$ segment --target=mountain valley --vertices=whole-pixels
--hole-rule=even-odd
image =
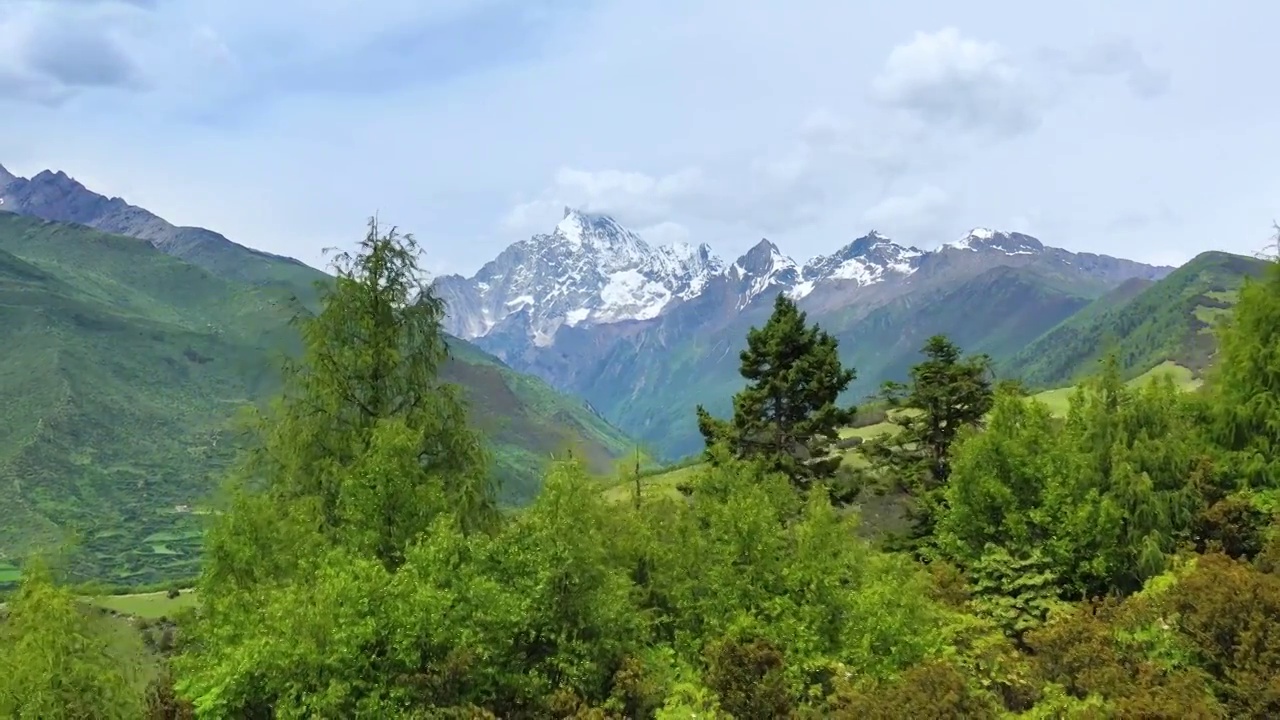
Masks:
[[[855,403],[890,379],[898,379],[915,360],[921,343],[933,333],[947,333],[967,348],[1003,362],[1069,317],[1126,283],[1159,281],[1174,269],[1051,247],[1026,234],[977,228],[932,250],[901,246],[874,230],[833,252],[799,264],[766,239],[732,262],[723,261],[706,245],[651,246],[611,218],[567,209],[554,231],[512,245],[470,279],[454,275],[436,279],[436,288],[450,305],[449,329],[512,364],[582,398],[661,458],[676,459],[701,448],[691,409],[700,402],[714,413],[727,413],[729,397],[741,386],[736,357],[747,329],[764,321],[776,292],[786,292],[814,319],[840,339],[841,360],[859,370],[847,400]]]
[[[568,209],[553,231],[512,244],[470,278],[439,276],[434,288],[447,303],[446,329],[457,338],[445,377],[464,386],[477,423],[492,437],[505,502],[519,506],[535,495],[545,458],[567,448],[580,450],[593,468],[604,473],[638,442],[651,455],[670,461],[701,450],[692,408],[700,403],[721,417],[731,412],[730,398],[742,385],[737,358],[747,331],[767,319],[775,293],[785,292],[839,341],[841,360],[859,372],[845,399],[857,403],[887,380],[902,380],[928,336],[944,332],[969,352],[988,353],[1001,377],[1018,377],[1037,390],[1063,386],[1091,372],[1107,347],[1116,347],[1131,378],[1169,360],[1199,373],[1208,363],[1214,344],[1207,328],[1228,308],[1244,277],[1256,275],[1264,262],[1210,252],[1177,269],[1053,248],[1026,234],[977,229],[928,251],[900,245],[874,230],[830,253],[798,263],[767,239],[728,263],[706,245],[652,246],[610,217]],[[172,509],[197,505],[213,490],[235,447],[229,424],[237,407],[272,393],[278,348],[298,347],[288,319],[316,307],[315,283],[329,277],[301,263],[243,247],[207,229],[177,227],[118,198],[107,199],[60,172],[45,171],[28,180],[9,175],[0,190],[0,283],[7,323],[0,361],[0,392],[8,399],[0,433],[0,473],[21,480],[5,487],[6,499],[15,510],[0,536],[0,553],[55,540],[75,528],[87,546],[86,573],[110,566],[120,582],[146,581],[194,569],[197,519]]]
[[[76,536],[76,572],[117,583],[135,584],[191,575],[197,566],[201,527],[198,509],[211,500],[238,444],[234,419],[241,406],[266,399],[277,390],[279,360],[300,347],[291,319],[315,311],[316,284],[330,277],[297,261],[252,251],[207,230],[174,227],[140,209],[96,195],[63,174],[42,173],[31,181],[11,180],[0,191],[9,212],[0,211],[0,497],[7,514],[0,526],[0,562],[34,547],[53,548]],[[601,473],[632,446],[624,435],[581,402],[515,370],[465,341],[454,339],[443,377],[462,386],[475,422],[488,436],[504,503],[525,504],[537,491],[547,459],[571,449]],[[150,218],[138,225],[157,240],[101,232],[74,220],[119,227],[118,218]]]

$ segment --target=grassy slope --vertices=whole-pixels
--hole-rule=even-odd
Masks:
[[[273,365],[280,348],[297,347],[288,320],[303,308],[289,282],[263,282],[253,286],[224,278],[154,250],[147,242],[0,212],[0,505],[7,511],[0,525],[0,574],[26,547],[66,542],[68,529],[78,534],[79,570],[116,583],[152,582],[193,573],[200,533],[198,517],[174,509],[205,497],[232,456],[233,437],[227,427],[237,409],[277,387]],[[576,447],[601,469],[627,445],[620,433],[582,406],[459,341],[445,375],[463,385],[478,425],[490,434],[507,501],[521,501],[534,493],[543,459],[567,446]]]
[[[86,598],[88,602],[95,606],[105,608],[124,615],[147,619],[172,618],[181,610],[195,606],[197,597],[193,590],[181,591],[177,598],[169,598],[167,592],[159,592],[97,596]]]
[[[1126,373],[1133,377],[1169,360],[1199,373],[1208,363],[1216,345],[1211,330],[1218,317],[1230,307],[1245,277],[1256,275],[1266,265],[1261,260],[1219,252],[1208,252],[1199,256],[1160,281],[1134,294],[1110,293],[1046,333],[999,367],[1001,375],[1021,378],[1032,387],[1052,387],[1065,385],[1094,371],[1098,360],[1110,349],[1116,351]]]

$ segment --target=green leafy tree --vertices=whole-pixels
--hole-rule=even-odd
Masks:
[[[921,350],[926,359],[911,369],[909,383],[887,382],[880,393],[888,406],[894,409],[890,417],[899,430],[862,444],[861,450],[875,468],[899,487],[913,495],[917,537],[930,533],[942,500],[941,492],[951,473],[952,447],[963,430],[980,426],[994,402],[989,359],[986,355],[963,356],[960,348],[944,336],[934,335]]]
[[[139,637],[109,627],[110,619],[90,611],[66,589],[55,585],[49,572],[38,563],[30,563],[25,569],[22,585],[9,604],[7,619],[0,615],[0,717],[37,720],[54,720],[88,718],[131,720],[143,716],[145,684],[139,663],[143,650]]]
[[[746,349],[740,354],[740,372],[749,385],[733,397],[734,413],[731,423],[715,419],[700,405],[697,409],[699,427],[709,447],[723,441],[741,458],[764,458],[771,467],[787,475],[795,483],[803,485],[817,479],[832,477],[840,465],[841,457],[832,451],[842,427],[853,421],[854,409],[837,406],[839,396],[857,376],[855,370],[841,366],[836,339],[815,325],[807,325],[805,315],[785,293],[777,296],[772,314],[763,327],[749,330]]]
[[[1025,398],[1007,388],[998,393],[985,431],[958,443],[954,449],[952,474],[944,491],[945,509],[935,526],[934,543],[944,556],[966,566],[977,563],[992,544],[1020,557],[1043,544],[1050,536],[1038,514],[1044,506],[1044,491],[1067,466],[1049,409],[1043,403]]]
[[[1166,376],[1138,389],[1126,387],[1114,359],[1072,396],[1066,422],[1059,424],[1042,403],[1005,391],[998,396],[986,430],[962,439],[955,448],[954,464],[933,538],[936,551],[965,568],[1008,566],[1012,562],[1031,562],[1057,581],[1057,594],[1074,598],[1132,592],[1165,568],[1167,560],[1201,523],[1202,491],[1213,475],[1210,449],[1198,424],[1195,401],[1184,396]]]
[[[1078,598],[1133,592],[1147,579],[1164,571],[1169,555],[1189,539],[1203,503],[1202,489],[1210,484],[1214,471],[1208,446],[1194,406],[1167,376],[1156,378],[1140,388],[1129,388],[1121,379],[1119,363],[1112,355],[1104,364],[1103,372],[1075,391],[1060,438],[1068,458],[1058,467],[1065,468],[1045,488],[1042,523],[1049,536],[1046,552],[1056,557],[1060,576],[1070,580],[1070,593]]]

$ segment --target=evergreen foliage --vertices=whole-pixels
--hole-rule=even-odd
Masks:
[[[880,394],[886,404],[897,411],[890,418],[899,431],[863,444],[860,449],[869,462],[915,500],[916,536],[926,536],[942,509],[942,489],[951,475],[951,450],[964,430],[980,426],[994,402],[989,358],[984,355],[965,357],[959,347],[941,334],[930,338],[921,351],[926,359],[911,368],[909,383],[887,382]]]
[[[837,351],[837,340],[816,325],[806,325],[806,316],[787,295],[780,293],[776,298],[773,313],[762,327],[749,330],[746,349],[740,353],[740,372],[749,385],[733,397],[734,413],[731,422],[718,421],[699,405],[697,411],[699,428],[708,446],[725,442],[739,458],[766,458],[770,467],[789,476],[797,484],[805,485],[816,479],[831,478],[841,464],[841,457],[831,450],[839,438],[839,430],[852,421],[855,409],[839,407],[838,398],[856,377],[855,370],[842,368]]]
[[[130,661],[142,652],[116,643],[68,591],[31,571],[0,622],[0,716],[26,718],[656,718],[1267,718],[1280,716],[1280,497],[1265,453],[1274,421],[1271,405],[1249,400],[1272,389],[1274,285],[1250,285],[1223,340],[1223,357],[1238,360],[1198,394],[1182,394],[1167,377],[1132,388],[1115,358],[1076,390],[1062,419],[1009,382],[992,389],[984,357],[967,358],[946,338],[932,338],[908,385],[889,389],[899,437],[873,444],[874,473],[914,493],[930,513],[911,554],[889,551],[857,536],[859,513],[836,507],[815,475],[803,475],[786,445],[749,444],[769,428],[793,438],[826,437],[843,371],[828,339],[781,299],[772,325],[753,332],[743,363],[759,382],[736,403],[742,415],[722,424],[703,413],[710,461],[690,470],[688,497],[634,495],[612,504],[578,462],[556,463],[532,507],[506,518],[491,513],[478,442],[431,364],[443,351],[428,296],[414,303],[410,245],[372,229],[365,247],[307,332],[308,352],[274,411],[256,424],[258,446],[238,472],[225,511],[213,519],[195,616],[181,620],[172,660],[160,659],[148,693]],[[796,361],[827,376],[811,385],[789,371]]]
[[[1246,488],[1280,488],[1280,261],[1273,261],[1262,278],[1245,284],[1236,308],[1221,336],[1218,360],[1210,379],[1221,398],[1215,431],[1218,441],[1227,449],[1232,472]]]

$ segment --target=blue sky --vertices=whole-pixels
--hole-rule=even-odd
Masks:
[[[433,271],[470,273],[509,243],[553,226],[565,204],[613,214],[652,240],[705,242],[732,257],[766,235],[798,259],[829,251],[874,228],[901,241],[929,248],[979,226],[1028,232],[1053,245],[1173,264],[1211,248],[1249,253],[1262,249],[1280,209],[1280,97],[1275,93],[1273,28],[1280,26],[1280,4],[1257,1],[1130,0],[1063,3],[925,0],[873,4],[826,0],[0,0],[0,164],[20,175],[61,168],[103,194],[120,195],[177,223],[209,227],[243,243],[322,264],[321,248],[354,241],[373,212],[420,237]]]

